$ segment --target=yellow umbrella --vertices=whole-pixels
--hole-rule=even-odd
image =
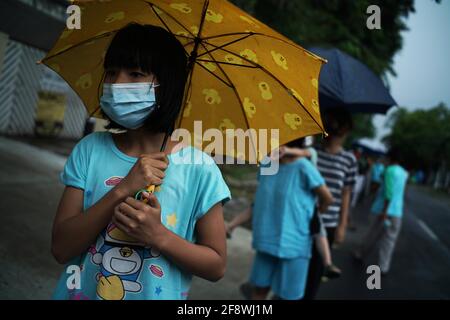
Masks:
[[[217,128],[223,131],[227,129],[279,129],[279,141],[272,140],[270,135],[260,138],[269,145],[268,150],[300,137],[324,132],[318,102],[318,78],[321,67],[325,60],[311,53],[252,17],[225,0],[104,0],[100,1],[74,1],[81,9],[81,30],[65,30],[42,62],[63,77],[80,97],[91,115],[101,117],[99,102],[102,91],[104,73],[103,60],[109,44],[117,31],[130,23],[149,24],[162,27],[173,33],[183,45],[189,58],[190,77],[187,85],[184,104],[175,128],[185,128],[194,134],[194,121],[201,120],[203,129]],[[261,159],[260,145],[262,141],[256,142],[254,135],[251,139],[251,147],[246,151],[232,149],[227,155],[242,158],[248,161],[255,157]],[[192,143],[197,142],[199,137],[193,136]]]

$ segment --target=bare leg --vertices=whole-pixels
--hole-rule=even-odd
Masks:
[[[322,258],[324,265],[324,266],[328,266],[332,264],[331,254],[327,238],[319,234],[314,236],[314,239],[316,247],[319,253]]]

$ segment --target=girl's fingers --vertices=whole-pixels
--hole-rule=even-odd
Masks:
[[[154,176],[159,178],[162,179],[165,177],[165,173],[161,170],[157,169],[154,169],[152,172]]]
[[[157,159],[161,160],[165,162],[168,162],[168,159],[166,153],[162,152],[156,152],[158,153],[153,153],[148,155],[149,157],[153,159]]]
[[[131,214],[136,215],[137,211],[143,211],[147,209],[147,205],[141,201],[133,198],[134,197],[127,197],[124,203],[126,204],[132,208],[134,212]],[[145,193],[147,192],[143,192],[142,195]]]
[[[148,199],[148,200],[147,204],[151,206],[153,208],[158,210],[159,208],[160,210],[160,205],[158,200],[156,196],[154,194],[146,192],[143,192],[142,194],[144,198]]]
[[[117,227],[122,231],[128,234],[130,233],[130,229],[126,226],[120,222],[119,221],[115,221],[117,222],[114,222]]]
[[[122,222],[125,216],[117,209],[116,208],[115,213],[112,218],[112,222],[121,230],[127,233],[131,232],[130,231],[129,227],[123,222]]]
[[[131,197],[127,197],[124,202],[120,203],[118,207],[120,212],[128,216],[131,216],[136,214],[137,212],[137,210],[141,210],[140,207],[137,207],[135,206],[140,202]],[[131,199],[135,200],[135,202],[128,201],[126,200]]]
[[[153,160],[152,162],[152,166],[159,169],[163,170],[167,169],[168,165],[168,163],[164,161],[158,160]]]

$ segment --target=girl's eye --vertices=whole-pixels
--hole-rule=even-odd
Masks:
[[[138,72],[130,72],[130,76],[135,77],[133,78],[144,77],[145,75],[145,74]]]

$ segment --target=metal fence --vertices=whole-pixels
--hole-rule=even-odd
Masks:
[[[3,65],[0,74],[0,133],[11,135],[33,135],[34,133],[36,111],[38,99],[38,91],[43,90],[54,92],[64,93],[66,97],[66,104],[64,116],[63,128],[58,137],[79,139],[82,136],[87,115],[84,107],[81,101],[68,85],[55,73],[43,65],[37,65],[36,62],[44,57],[45,52],[10,39],[7,44],[6,51],[4,55]]]

